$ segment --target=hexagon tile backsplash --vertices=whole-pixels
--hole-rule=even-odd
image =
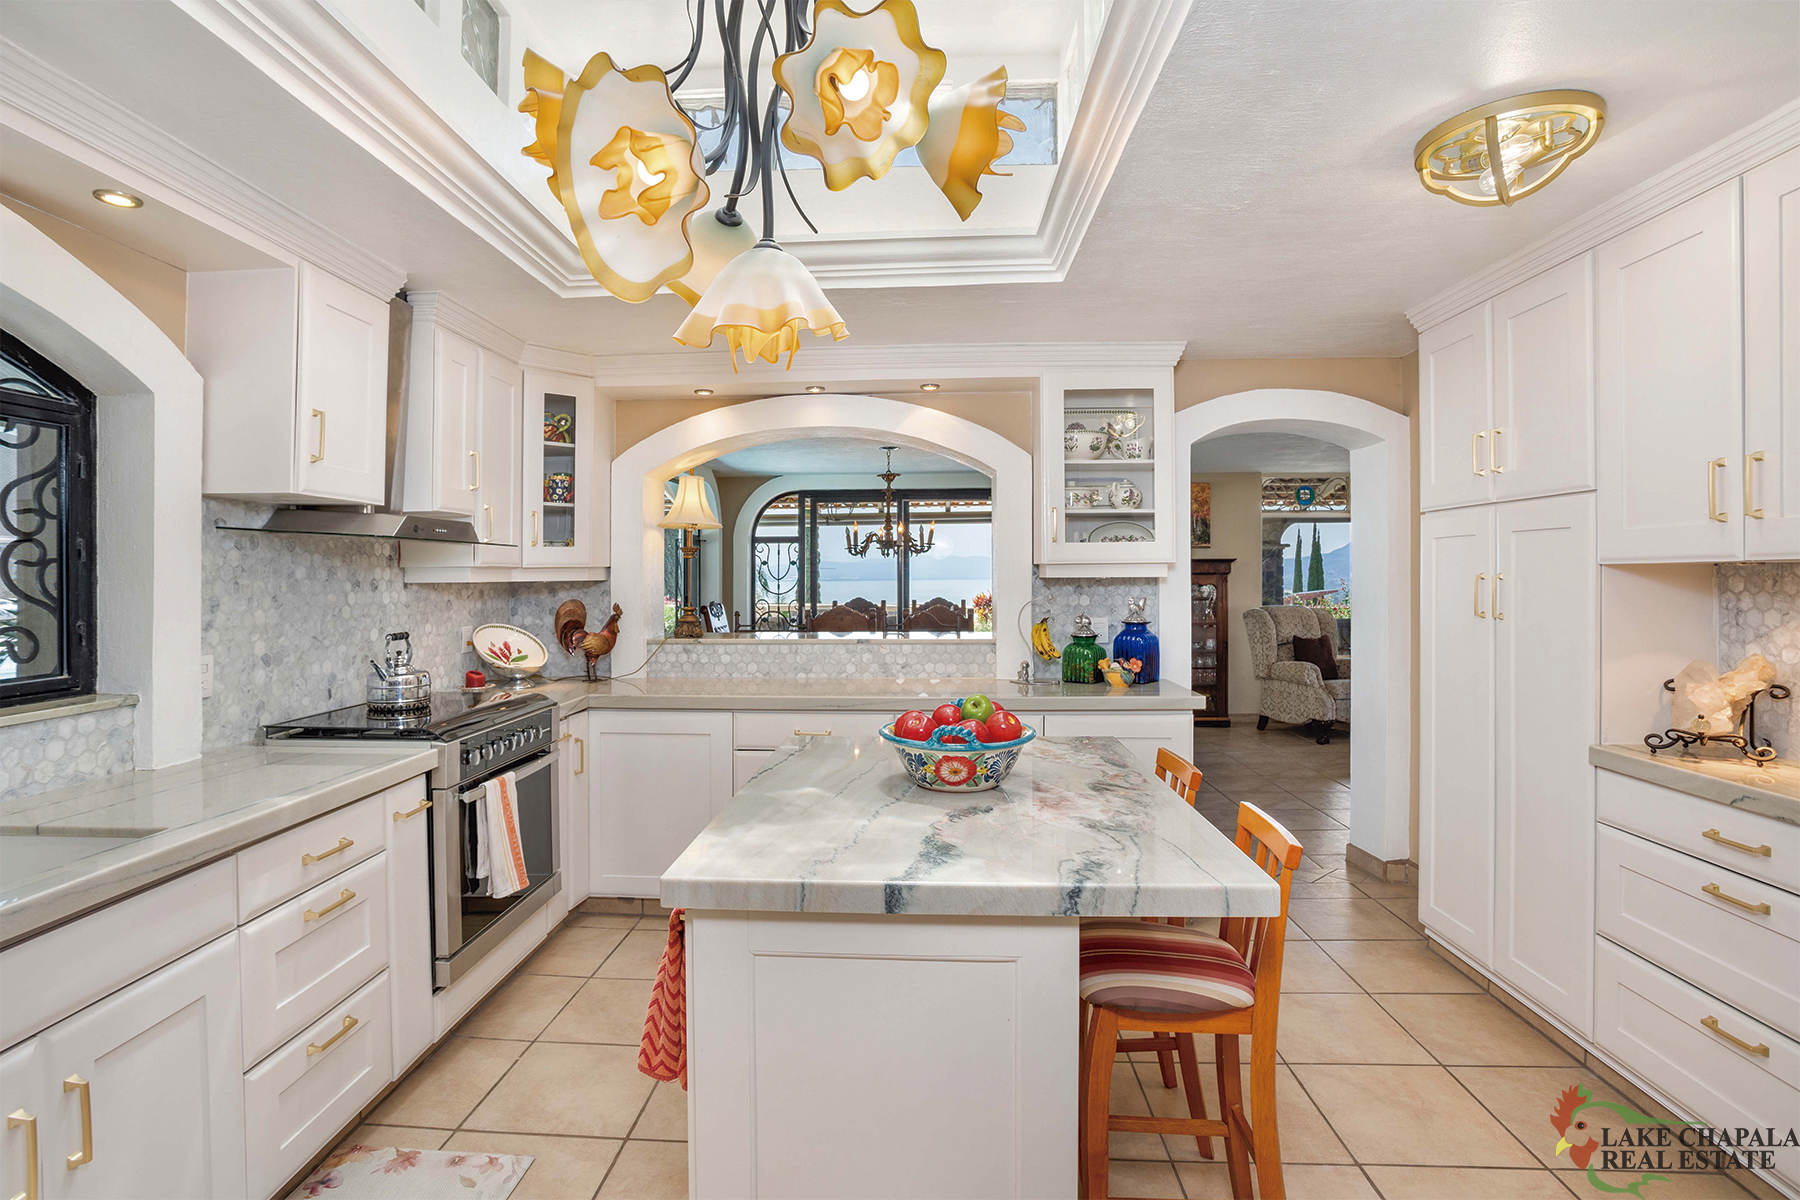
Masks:
[[[135,707],[127,706],[0,727],[0,799],[40,792],[133,769],[135,749]]]
[[[1757,731],[1759,738],[1767,738],[1782,759],[1800,751],[1800,610],[1800,562],[1720,564],[1714,568],[1718,622],[1718,668],[1728,671],[1749,654],[1761,654],[1775,666],[1777,681],[1793,689],[1794,697],[1786,701],[1760,700],[1757,706]]]

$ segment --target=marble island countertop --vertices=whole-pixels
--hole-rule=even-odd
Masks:
[[[588,682],[578,679],[540,680],[533,685],[557,702],[564,718],[587,709],[627,708],[712,710],[903,711],[929,699],[935,704],[981,692],[1018,711],[1192,711],[1204,708],[1204,698],[1183,685],[1168,681],[1116,689],[1104,684],[1020,683],[990,679],[948,678],[674,678],[650,677]]]
[[[1673,750],[1652,754],[1642,744],[1607,744],[1590,746],[1589,759],[1591,765],[1677,790],[1696,797],[1800,826],[1800,764],[1781,759],[1761,767],[1733,753],[1730,758],[1712,751],[1687,756]]]
[[[788,740],[661,877],[661,900],[669,906],[746,911],[1005,916],[1142,916],[1275,915],[1279,910],[1279,886],[1165,785],[1147,775],[1135,757],[1114,738],[1040,738],[1028,746],[1003,786],[983,792],[952,794],[915,788],[891,746],[876,738],[817,737]]]
[[[161,769],[128,772],[47,792],[0,801],[0,945],[7,945],[80,913],[118,899],[433,768],[438,753],[435,744],[390,742],[352,746],[247,745],[210,753],[192,762]]]

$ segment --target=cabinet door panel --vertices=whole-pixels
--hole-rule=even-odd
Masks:
[[[50,1147],[45,1139],[46,1119],[60,1086],[53,1088],[41,1051],[42,1038],[30,1038],[0,1054],[0,1113],[7,1114],[8,1123],[0,1128],[0,1195],[15,1197],[43,1196],[43,1181],[49,1177]],[[54,1165],[63,1170],[61,1161]]]
[[[594,712],[588,770],[594,774],[590,864],[593,894],[605,896],[657,896],[660,877],[732,795],[732,718],[728,712]]]
[[[234,931],[71,1017],[40,1035],[55,1089],[50,1118],[41,1130],[45,1162],[57,1168],[45,1173],[45,1195],[71,1198],[168,1197],[172,1200],[243,1195],[246,1187],[237,935]],[[62,1082],[73,1076],[86,1081],[91,1114],[91,1161],[69,1170],[63,1156],[84,1150],[80,1088],[62,1091]]]
[[[1420,398],[1420,508],[1426,510],[1482,502],[1491,496],[1487,431],[1490,425],[1491,343],[1491,304],[1466,311],[1422,333],[1419,342]]]
[[[470,516],[478,515],[475,482],[478,474],[474,454],[480,449],[480,392],[479,353],[473,345],[452,334],[436,330],[437,353],[434,365],[437,440],[434,446],[435,470],[439,490],[438,507],[445,513]]]
[[[1800,150],[1793,150],[1745,175],[1745,454],[1764,456],[1754,464],[1747,458],[1743,466],[1753,474],[1746,492],[1745,550],[1750,559],[1800,559]]]
[[[1739,184],[1735,179],[1600,245],[1595,256],[1599,515],[1599,555],[1602,562],[1727,561],[1742,557],[1742,327]]]
[[[1490,590],[1493,568],[1493,512],[1489,506],[1427,514],[1421,519],[1420,682],[1420,920],[1484,966],[1491,961],[1493,806],[1493,627]]]
[[[1493,423],[1488,448],[1495,498],[1510,499],[1591,490],[1594,484],[1592,357],[1592,300],[1589,256],[1583,255],[1513,288],[1494,300],[1494,374]]]
[[[603,432],[591,380],[527,370],[524,375],[524,399],[521,430],[524,468],[521,477],[521,503],[525,513],[523,557],[524,566],[581,567],[594,565],[593,541],[596,519],[605,520],[604,485],[595,455],[598,446],[610,440],[610,430]],[[549,499],[547,477],[570,475],[571,499],[564,502]],[[556,432],[561,441],[548,440],[546,425],[560,425]]]
[[[302,490],[310,496],[373,504],[385,503],[385,489],[389,310],[387,303],[304,263],[300,269],[296,425],[296,472]]]
[[[398,1078],[433,1041],[433,948],[431,936],[431,894],[429,874],[429,810],[419,811],[417,801],[389,805],[384,812],[388,820],[387,863],[389,954],[389,987],[393,1020],[393,1077]]]
[[[518,481],[520,466],[519,436],[521,373],[519,367],[489,352],[481,351],[480,401],[479,482],[475,515],[478,534],[495,544],[476,547],[476,566],[516,566],[521,564],[521,530]]]
[[[1594,496],[1581,494],[1496,506],[1494,629],[1495,644],[1495,868],[1494,969],[1511,984],[1585,1036],[1591,1028],[1594,783],[1586,752],[1596,738],[1597,578],[1594,550]]]

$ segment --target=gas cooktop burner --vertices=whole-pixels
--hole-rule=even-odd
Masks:
[[[265,738],[390,738],[454,742],[490,726],[510,721],[552,706],[548,697],[534,691],[502,689],[477,696],[459,692],[433,692],[427,701],[408,708],[363,704],[348,706],[292,720],[272,723],[264,727]]]

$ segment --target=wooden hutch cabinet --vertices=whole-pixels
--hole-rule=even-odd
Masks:
[[[1234,559],[1192,559],[1191,564],[1192,690],[1207,697],[1206,707],[1195,714],[1196,725],[1229,727],[1228,654],[1228,579]]]

